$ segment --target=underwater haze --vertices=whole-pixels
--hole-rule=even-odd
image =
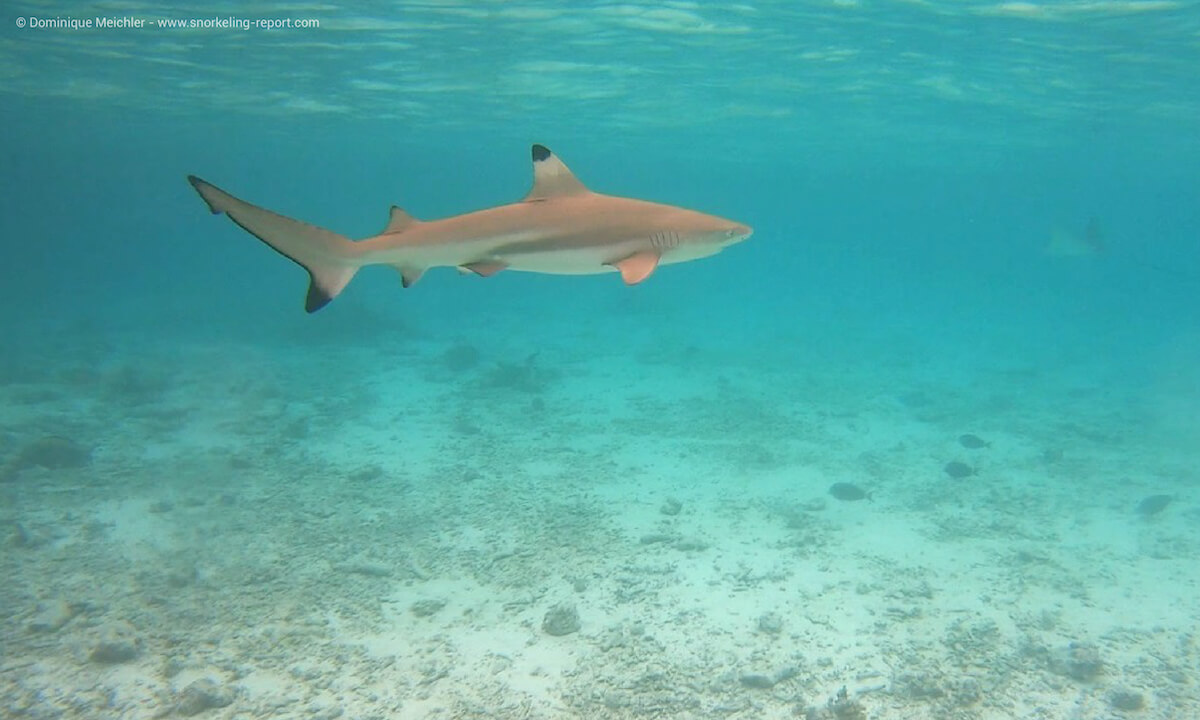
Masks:
[[[937,718],[1200,717],[1200,223],[1200,7],[1176,0],[914,1],[583,3],[430,0],[327,5],[8,2],[0,19],[0,577],[0,717],[45,718]],[[358,239],[382,233],[393,204],[426,221],[519,201],[530,191],[532,145],[548,146],[591,191],[687,207],[753,226],[754,236],[711,257],[663,266],[631,287],[616,273],[553,275],[507,270],[488,278],[436,267],[405,289],[393,268],[367,267],[323,310],[305,313],[306,272],[206,206],[186,178],[194,174],[253,204]]]

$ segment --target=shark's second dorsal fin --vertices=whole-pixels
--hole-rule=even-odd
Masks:
[[[390,234],[402,232],[419,221],[398,206],[391,206],[389,220],[381,234]]]
[[[532,155],[534,179],[533,187],[523,201],[528,202],[542,201],[557,197],[584,194],[590,192],[571,172],[563,162],[547,148],[535,143],[532,147]]]

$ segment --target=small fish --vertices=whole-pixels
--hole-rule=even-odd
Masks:
[[[864,499],[872,499],[872,494],[851,483],[839,482],[832,485],[829,489],[829,493],[837,499],[845,501],[856,501]]]
[[[1097,218],[1090,218],[1081,235],[1073,231],[1058,227],[1052,230],[1050,239],[1044,250],[1045,255],[1063,257],[1088,257],[1103,254],[1106,248],[1106,244],[1104,234]]]
[[[976,474],[975,468],[963,462],[957,461],[951,461],[944,466],[944,471],[951,477],[955,479],[962,479]]]
[[[984,440],[976,435],[968,433],[969,434],[964,434],[959,437],[959,442],[964,448],[973,449],[978,449],[990,447],[991,443]]]
[[[1135,512],[1144,517],[1150,517],[1156,515],[1167,507],[1173,499],[1172,495],[1159,494],[1146,497],[1137,506]]]

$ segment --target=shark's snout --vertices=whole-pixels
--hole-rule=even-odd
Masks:
[[[753,234],[753,228],[747,225],[734,223],[732,227],[725,231],[726,239],[726,244],[731,245],[745,240]]]

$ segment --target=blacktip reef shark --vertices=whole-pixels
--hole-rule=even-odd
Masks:
[[[393,205],[389,221],[381,234],[357,241],[245,202],[193,175],[187,178],[215,214],[225,213],[238,225],[308,271],[310,282],[305,308],[311,314],[339,295],[362,266],[389,265],[399,270],[404,288],[413,285],[428,268],[448,266],[487,277],[506,269],[553,274],[591,274],[617,270],[628,286],[644,281],[659,265],[684,262],[710,256],[752,235],[751,227],[737,222],[670,205],[594,193],[581,183],[558,157],[543,145],[532,145],[533,187],[522,201],[432,221],[420,221]]]

